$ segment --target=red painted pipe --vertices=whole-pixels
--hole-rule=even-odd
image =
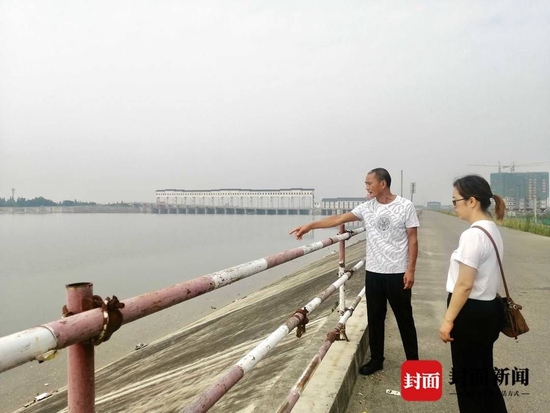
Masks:
[[[94,345],[89,341],[73,344],[68,349],[68,409],[70,413],[93,413],[95,400],[94,353]],[[72,313],[76,314],[85,311],[83,307],[83,299],[92,299],[93,293],[93,284],[89,283],[66,284],[67,298],[67,310]]]

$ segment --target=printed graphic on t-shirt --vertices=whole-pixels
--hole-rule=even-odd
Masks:
[[[407,199],[397,196],[395,200],[388,204],[380,204],[376,199],[370,200],[356,207],[352,213],[364,222],[367,234],[366,251],[366,269],[373,272],[384,273],[401,273],[406,271],[409,259],[408,246],[408,236],[407,229],[419,226],[418,218],[413,204]]]
[[[391,220],[386,216],[381,216],[376,218],[376,227],[382,232],[386,232],[390,230],[391,230]]]

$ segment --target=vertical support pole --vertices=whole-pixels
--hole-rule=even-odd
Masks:
[[[339,262],[338,277],[344,276],[345,270],[345,241],[343,240],[339,242]],[[341,284],[343,285],[339,287],[339,311],[341,315],[343,315],[346,307],[345,302],[345,284]],[[340,225],[339,230],[339,234],[345,233],[345,225]]]
[[[69,413],[94,413],[95,393],[94,360],[94,346],[92,342],[86,343],[78,343],[68,347],[68,409]],[[93,294],[93,283],[79,283],[66,285],[67,299],[67,307],[68,311],[75,314],[86,310],[83,306],[83,299],[92,298]]]
[[[537,192],[537,182],[536,178],[532,178],[532,190],[533,202],[534,222],[535,224],[539,223],[537,221],[537,209],[538,205]]]

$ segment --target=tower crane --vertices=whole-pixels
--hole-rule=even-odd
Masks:
[[[500,160],[497,165],[491,164],[468,164],[468,166],[477,166],[492,167],[496,167],[498,168],[498,172],[501,173],[502,168]]]
[[[536,166],[541,165],[550,164],[550,162],[542,162],[534,163],[522,164],[518,164],[516,165],[513,161],[511,165],[506,165],[502,166],[503,169],[508,168],[509,168],[511,173],[514,173],[516,167],[531,166]]]
[[[498,172],[501,173],[503,169],[509,169],[510,173],[514,173],[516,167],[521,167],[536,166],[550,164],[550,162],[526,163],[528,164],[515,164],[515,162],[513,162],[509,165],[502,165],[500,161],[499,161],[497,165],[491,164],[493,165],[485,164],[468,164],[468,166],[477,166],[492,167],[496,167],[498,168]]]

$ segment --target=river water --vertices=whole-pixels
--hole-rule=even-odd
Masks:
[[[336,229],[316,230],[306,236],[303,241],[297,241],[288,234],[291,229],[319,217],[303,216],[107,214],[0,214],[0,337],[60,318],[62,306],[65,302],[65,284],[79,282],[93,282],[95,293],[103,297],[115,295],[122,300],[206,274],[335,235]],[[96,352],[96,367],[101,367],[132,351],[137,343],[155,340],[195,320],[236,299],[240,298],[313,261],[338,249],[335,245],[270,270],[125,326]],[[30,363],[0,375],[0,397],[3,401],[0,411],[12,411],[40,393],[65,384],[64,355],[44,364]]]

